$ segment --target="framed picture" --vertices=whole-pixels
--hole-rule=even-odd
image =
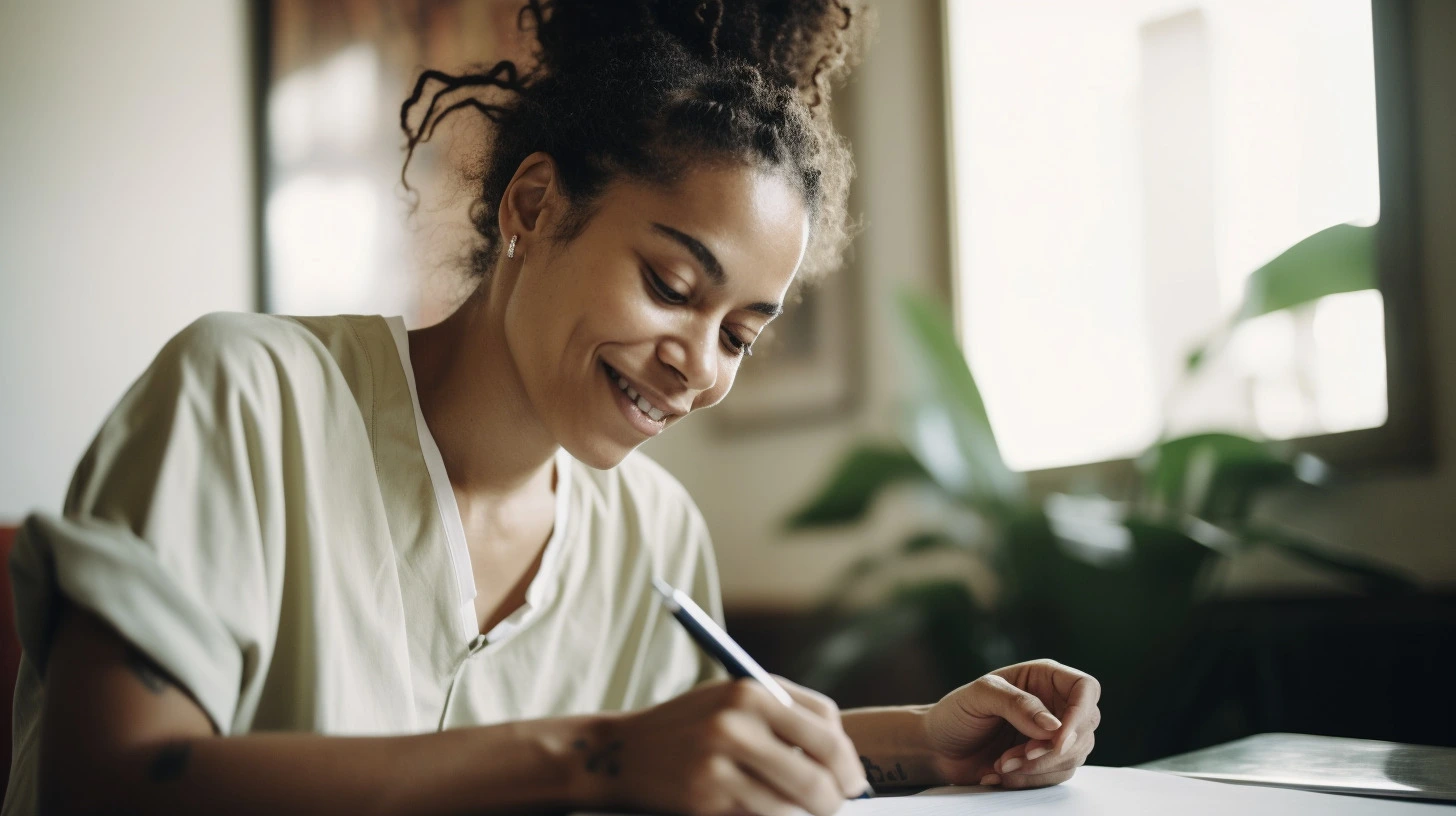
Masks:
[[[487,131],[483,119],[465,109],[445,120],[430,142],[420,145],[410,163],[407,191],[401,179],[406,139],[400,123],[401,106],[425,67],[455,73],[509,58],[524,66],[529,57],[529,39],[517,23],[521,0],[266,0],[253,6],[258,99],[260,308],[286,314],[373,313],[404,316],[411,328],[437,322],[469,291],[461,263],[475,237],[466,217],[473,194],[469,171],[481,153]]]

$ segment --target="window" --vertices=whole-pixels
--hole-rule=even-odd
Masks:
[[[1369,227],[1382,218],[1381,164],[1377,138],[1375,44],[1370,0],[1020,0],[947,0],[947,13],[958,270],[957,307],[965,345],[1005,458],[1014,469],[1036,470],[1130,457],[1163,434],[1220,428],[1283,440],[1382,427],[1390,415],[1386,344],[1389,307],[1378,288],[1327,296],[1309,305],[1245,320],[1225,333],[1242,302],[1250,273],[1306,237],[1338,223]],[[1190,351],[1222,336],[1197,372],[1187,371]]]

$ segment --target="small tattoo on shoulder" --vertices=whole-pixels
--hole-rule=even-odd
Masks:
[[[148,691],[157,694],[164,692],[171,683],[169,679],[153,661],[134,646],[128,645],[126,650],[125,665],[132,672]]]
[[[579,739],[573,742],[572,747],[585,756],[585,770],[591,773],[603,773],[614,778],[620,774],[620,763],[619,758],[624,742],[620,740],[614,740],[594,751],[585,739]]]
[[[184,775],[190,755],[191,743],[184,740],[163,745],[159,750],[149,767],[148,774],[149,779],[154,782],[164,782],[174,780]]]

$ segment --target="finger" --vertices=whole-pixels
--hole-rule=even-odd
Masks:
[[[999,675],[987,674],[970,685],[980,687],[979,692],[960,696],[972,714],[989,714],[1001,717],[1027,737],[1040,740],[1051,739],[1056,731],[1062,727],[1062,721],[1053,714],[1037,696],[1018,687]]]
[[[742,812],[759,816],[793,816],[802,812],[800,808],[754,776],[735,765],[724,777],[725,787],[730,791],[738,807]]]
[[[1075,768],[1066,770],[1034,775],[1017,774],[1001,775],[999,786],[1005,789],[1025,789],[1047,787],[1063,783],[1074,776]]]
[[[1060,667],[1053,684],[1065,694],[1068,705],[1063,711],[1064,733],[1059,734],[1055,746],[1057,753],[1066,754],[1075,746],[1081,733],[1094,731],[1100,723],[1101,716],[1098,706],[1101,691],[1099,682],[1090,675],[1068,667]]]
[[[831,816],[847,795],[830,769],[816,760],[807,748],[802,752],[793,750],[795,744],[785,743],[765,720],[743,713],[726,721],[725,726],[731,738],[730,755],[743,769],[771,787],[780,796],[816,816]],[[799,717],[807,719],[809,715],[797,711]],[[783,711],[790,711],[786,707],[776,704]]]
[[[1032,740],[1008,748],[993,764],[993,768],[997,773],[1014,771],[1029,760],[1041,757],[1051,752],[1051,740]]]
[[[1066,724],[1055,741],[1055,752],[1062,754],[1069,753],[1083,734],[1092,733],[1100,725],[1101,713],[1099,708],[1095,704],[1088,706],[1075,705],[1069,707],[1064,713]]]
[[[790,745],[799,747],[832,772],[841,789],[842,797],[855,798],[869,788],[864,769],[852,742],[842,730],[837,706],[828,698],[818,693],[787,682],[785,687],[796,700],[796,707],[791,709],[779,705],[762,713],[777,736]]]
[[[1051,752],[1039,755],[1033,759],[1029,755],[1013,767],[999,766],[1003,772],[1013,772],[1025,775],[1033,775],[1075,768],[1083,764],[1095,746],[1095,732],[1083,732],[1069,753]]]
[[[812,713],[837,725],[840,721],[840,711],[836,703],[829,697],[819,692],[797,684],[774,674],[775,678],[794,700],[796,704],[804,707]]]

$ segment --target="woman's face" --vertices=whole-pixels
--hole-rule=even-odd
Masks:
[[[612,468],[639,444],[682,420],[689,412],[714,405],[726,396],[753,343],[779,310],[805,251],[809,226],[802,196],[779,176],[748,167],[724,166],[695,168],[672,188],[626,181],[613,183],[598,200],[591,219],[577,237],[561,246],[542,241],[523,248],[505,316],[506,340],[533,410],[558,443],[579,460],[596,468]]]

